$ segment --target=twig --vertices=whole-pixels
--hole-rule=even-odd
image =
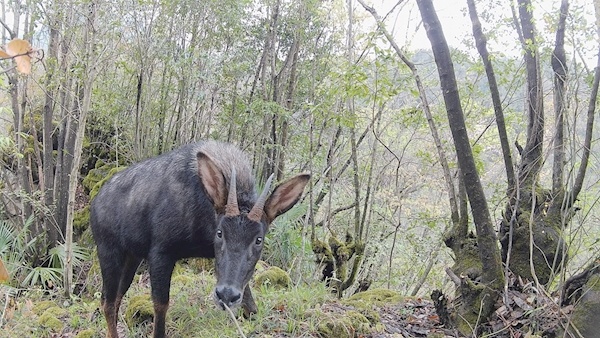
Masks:
[[[461,284],[461,280],[450,268],[446,267],[445,270],[449,277],[454,283],[456,286],[460,286]]]
[[[229,314],[235,324],[237,329],[239,333],[242,338],[247,338],[244,334],[233,312],[225,303],[221,302],[220,303]]]
[[[5,303],[4,308],[0,317],[0,328],[2,327],[5,314],[10,300],[9,291],[5,292]]]
[[[13,67],[6,69],[2,69],[4,70],[0,71],[0,75],[7,73],[12,70],[16,68],[16,66],[13,66]]]
[[[16,36],[15,32],[11,29],[10,28],[1,18],[0,20],[0,24],[5,28],[3,29],[7,30],[11,38],[12,39],[16,38]]]
[[[13,59],[22,56],[32,56],[29,54],[35,53],[33,52],[37,52],[36,51],[32,49],[32,50],[22,53],[13,55],[9,55],[8,57],[0,57],[0,60],[4,60]]]

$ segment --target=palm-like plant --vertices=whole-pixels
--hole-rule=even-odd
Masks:
[[[62,284],[66,255],[64,244],[60,244],[49,250],[48,255],[41,261],[45,262],[42,265],[34,266],[27,260],[28,253],[33,251],[38,238],[28,239],[29,227],[34,222],[31,216],[21,229],[17,229],[11,222],[4,220],[0,220],[0,257],[5,263],[6,267],[10,274],[13,281],[24,287],[29,287],[39,285],[47,287],[58,286]],[[73,242],[73,266],[80,266],[83,262],[89,258],[89,251]]]

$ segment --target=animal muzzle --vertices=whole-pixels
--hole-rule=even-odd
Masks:
[[[224,309],[224,305],[230,308],[234,307],[238,305],[242,302],[242,291],[235,287],[230,286],[226,285],[217,285],[215,289],[214,295],[216,303]]]

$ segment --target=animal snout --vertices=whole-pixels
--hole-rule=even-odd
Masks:
[[[229,307],[235,306],[241,302],[242,293],[237,288],[223,285],[218,285],[215,290],[215,294],[217,302],[225,305]]]

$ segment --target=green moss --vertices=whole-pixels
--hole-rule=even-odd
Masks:
[[[475,238],[468,238],[461,241],[461,250],[457,254],[455,261],[455,264],[452,269],[457,276],[467,276],[473,280],[477,279],[482,275],[483,269],[481,260],[479,256],[479,251],[477,247],[477,243]]]
[[[57,307],[56,302],[52,301],[40,301],[35,304],[32,310],[33,312],[34,313],[39,316],[40,315],[44,313],[47,309],[53,307]]]
[[[536,270],[536,275],[541,284],[545,284],[549,282],[552,275],[552,271],[547,262],[553,262],[558,249],[558,264],[562,259],[562,245],[564,245],[559,233],[551,226],[547,226],[545,222],[541,220],[535,220],[532,229],[534,234],[533,236],[535,243],[535,250],[533,250],[533,259]],[[514,232],[510,266],[511,270],[517,274],[528,279],[532,279],[529,252],[530,235],[529,230],[528,219],[527,224],[517,227]]]
[[[79,331],[75,337],[76,338],[92,338],[96,335],[96,331],[92,329],[87,329],[85,330]]]
[[[259,285],[267,284],[274,287],[279,288],[286,288],[291,285],[291,281],[290,277],[288,273],[278,267],[272,266],[265,270],[256,274],[254,278],[255,282]]]
[[[333,262],[333,255],[331,250],[329,246],[324,242],[317,239],[316,239],[312,241],[312,248],[314,253],[317,254],[317,259],[321,261],[325,261],[325,260]]]
[[[324,314],[317,310],[312,316],[315,317],[322,319],[316,328],[320,336],[324,337],[349,338],[371,333],[374,331],[382,331],[382,328],[372,325],[368,318],[358,311],[351,310],[341,314]]]
[[[195,259],[190,259],[188,263],[191,268],[192,266],[192,268],[194,272],[198,272],[214,270],[214,259],[208,258],[193,258]]]
[[[85,206],[84,208],[75,212],[74,217],[73,223],[74,231],[79,234],[85,230],[89,225],[90,213],[89,206]]]
[[[380,316],[378,312],[372,309],[374,308],[371,307],[356,307],[357,311],[361,313],[372,325],[375,325],[380,324]]]
[[[452,319],[460,333],[466,336],[470,336],[473,332],[473,328],[477,326],[480,322],[482,317],[492,312],[495,301],[494,296],[490,296],[490,289],[482,284],[477,284],[466,278],[459,288],[458,292],[461,297],[461,302],[457,304],[457,310],[451,315]]]
[[[134,327],[147,321],[152,321],[154,314],[154,310],[152,302],[149,295],[136,295],[131,298],[128,303],[127,308],[124,314],[125,320],[130,328]]]
[[[110,170],[106,176],[93,185],[93,187],[90,191],[90,199],[93,199],[97,194],[102,186],[113,176],[117,173],[127,168],[128,167],[118,167],[110,169]]]
[[[345,316],[349,318],[351,324],[357,333],[369,333],[371,330],[371,322],[361,313],[357,311],[353,310],[346,312]]]
[[[355,331],[349,318],[345,316],[341,316],[337,318],[326,318],[321,322],[319,324],[317,328],[317,332],[323,337],[348,338],[354,338]]]
[[[187,285],[191,284],[194,282],[194,278],[184,274],[177,274],[179,275],[175,275],[172,279],[172,284],[176,284]]]
[[[357,293],[348,298],[345,302],[350,305],[356,305],[360,306],[360,303],[366,304],[381,305],[400,302],[403,298],[398,292],[392,290],[386,289],[372,289],[366,291]]]
[[[175,267],[173,272],[173,276],[176,276],[178,274],[185,274],[192,273],[196,274],[205,271],[209,271],[214,270],[214,258],[189,258],[178,262]]]
[[[82,185],[86,188],[87,191],[91,191],[95,184],[102,180],[108,173],[113,166],[104,165],[102,161],[98,160],[96,164],[102,163],[103,166],[92,169],[87,174],[82,181]]]
[[[583,288],[582,296],[578,303],[576,304],[570,319],[570,325],[569,330],[575,331],[571,328],[574,326],[583,337],[600,337],[600,328],[597,323],[600,322],[600,275],[594,274],[589,279]]]
[[[66,314],[66,310],[55,306],[54,307],[50,307],[46,309],[42,315],[38,319],[38,324],[43,327],[53,332],[59,332],[63,329],[64,325],[59,318]]]

